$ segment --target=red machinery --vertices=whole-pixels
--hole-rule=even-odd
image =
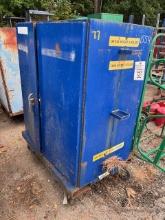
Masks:
[[[150,114],[157,115],[165,115],[165,101],[159,101],[157,102],[151,101],[149,102],[145,102],[143,106],[143,112],[145,112],[147,108],[150,108]],[[157,126],[163,127],[164,124],[165,126],[165,118],[157,118],[153,119],[153,120]]]

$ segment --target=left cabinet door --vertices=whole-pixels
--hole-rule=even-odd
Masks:
[[[17,38],[19,57],[19,61],[21,78],[22,92],[23,98],[24,114],[25,128],[25,132],[23,132],[23,135],[26,140],[30,146],[34,151],[40,151],[40,130],[39,101],[38,88],[37,84],[38,80],[36,51],[35,38],[35,26],[31,23],[22,23],[17,25]]]

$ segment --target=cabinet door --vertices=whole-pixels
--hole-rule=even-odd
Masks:
[[[38,53],[39,77],[39,87],[41,102],[40,106],[41,108],[41,125],[42,147],[42,151],[44,155],[53,165],[58,176],[63,178],[63,183],[67,180],[70,184],[75,186],[77,182],[80,140],[81,140],[80,133],[82,104],[82,94],[84,75],[85,52],[86,32],[86,22],[80,21],[63,21],[65,22],[43,23],[37,25]]]
[[[22,91],[23,99],[24,115],[25,127],[25,131],[23,134],[25,138],[34,151],[36,151],[40,152],[40,125],[39,118],[38,85],[37,87],[38,82],[36,58],[35,32],[34,27],[32,23],[22,23],[17,26],[17,37],[18,45],[19,59],[20,71],[21,79]]]
[[[86,82],[86,95],[84,117],[84,141],[82,151],[81,173],[80,180],[80,185],[82,186],[96,179],[99,175],[103,173],[102,164],[104,160],[114,155],[123,159],[127,159],[132,148],[132,143],[139,105],[141,101],[141,97],[144,81],[145,70],[149,53],[149,48],[152,37],[153,28],[129,24],[105,22],[100,20],[90,20],[88,54],[88,62]]]

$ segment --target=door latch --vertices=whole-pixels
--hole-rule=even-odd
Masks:
[[[34,99],[33,93],[30,93],[28,96],[28,100],[29,110],[32,111],[32,106],[34,106],[35,102],[35,97]]]
[[[111,112],[111,114],[112,116],[120,120],[124,120],[129,118],[130,117],[130,113],[128,113],[124,111],[118,109]]]

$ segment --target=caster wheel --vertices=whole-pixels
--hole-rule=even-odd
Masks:
[[[130,179],[130,175],[129,171],[123,168],[120,168],[119,171],[119,176],[122,180],[126,181]]]

